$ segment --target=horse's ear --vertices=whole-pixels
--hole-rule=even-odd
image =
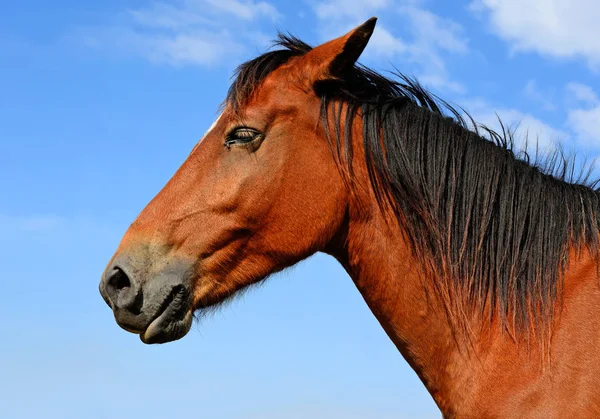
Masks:
[[[364,23],[342,36],[330,41],[316,47],[305,55],[303,64],[308,66],[311,70],[313,82],[327,79],[340,77],[346,70],[354,65],[365,48],[374,30],[378,18],[372,17]]]

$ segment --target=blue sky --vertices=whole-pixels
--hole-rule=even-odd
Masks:
[[[180,417],[194,415],[210,418],[434,418],[440,416],[429,395],[385,335],[343,270],[332,259],[320,254],[278,276],[196,326],[183,340],[160,346],[144,346],[137,337],[119,329],[97,291],[100,274],[129,223],[167,181],[214,119],[235,65],[265,50],[278,29],[289,31],[313,44],[341,34],[375,14],[381,19],[362,61],[380,70],[395,68],[416,76],[439,95],[470,110],[478,121],[494,125],[495,113],[547,146],[558,140],[568,149],[594,158],[600,149],[600,25],[600,4],[595,0],[435,0],[300,0],[296,2],[243,0],[173,0],[162,2],[107,0],[101,2],[21,0],[0,5],[0,256],[3,289],[0,293],[0,403],[5,418],[59,418]]]

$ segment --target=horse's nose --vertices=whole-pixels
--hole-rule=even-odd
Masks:
[[[191,298],[191,281],[195,272],[195,266],[190,260],[175,258],[170,255],[165,256],[155,251],[149,252],[147,247],[115,255],[101,277],[99,288],[101,295],[111,308],[116,321],[125,330],[138,334],[144,343],[161,343],[180,338],[188,332],[193,318],[193,302]]]
[[[127,274],[126,268],[115,264],[105,271],[99,287],[101,295],[109,306],[114,310],[123,310],[131,312],[133,314],[138,314],[141,307],[141,287],[134,277]]]

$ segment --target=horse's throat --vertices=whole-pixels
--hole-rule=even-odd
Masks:
[[[452,384],[456,382],[461,369],[453,365],[458,348],[446,315],[441,304],[428,287],[428,283],[401,234],[396,234],[383,224],[371,220],[363,224],[350,225],[345,240],[345,246],[332,253],[346,269],[369,307],[380,323],[387,334],[424,383],[440,407],[444,410],[445,400]]]

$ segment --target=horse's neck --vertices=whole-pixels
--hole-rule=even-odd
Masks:
[[[424,278],[402,235],[377,217],[349,223],[344,246],[332,253],[345,267],[368,305],[398,349],[418,374],[444,413],[450,416],[465,414],[499,415],[516,414],[531,407],[531,413],[548,412],[568,412],[574,398],[560,400],[560,385],[571,386],[578,391],[576,398],[600,412],[600,363],[596,362],[600,348],[600,295],[594,262],[588,258],[572,263],[566,275],[562,313],[556,324],[551,344],[550,361],[543,361],[536,345],[513,341],[507,333],[494,328],[473,337],[473,346],[456,344],[462,339],[454,336],[443,307],[430,290],[432,278]],[[579,384],[567,384],[575,379]],[[543,402],[545,407],[537,406]]]
[[[442,403],[447,384],[451,383],[454,373],[450,367],[457,346],[442,307],[433,296],[425,291],[426,285],[415,260],[401,235],[390,229],[381,218],[370,218],[362,221],[349,223],[343,250],[334,252],[334,256],[342,263],[370,308],[390,338],[423,381],[438,403]]]

